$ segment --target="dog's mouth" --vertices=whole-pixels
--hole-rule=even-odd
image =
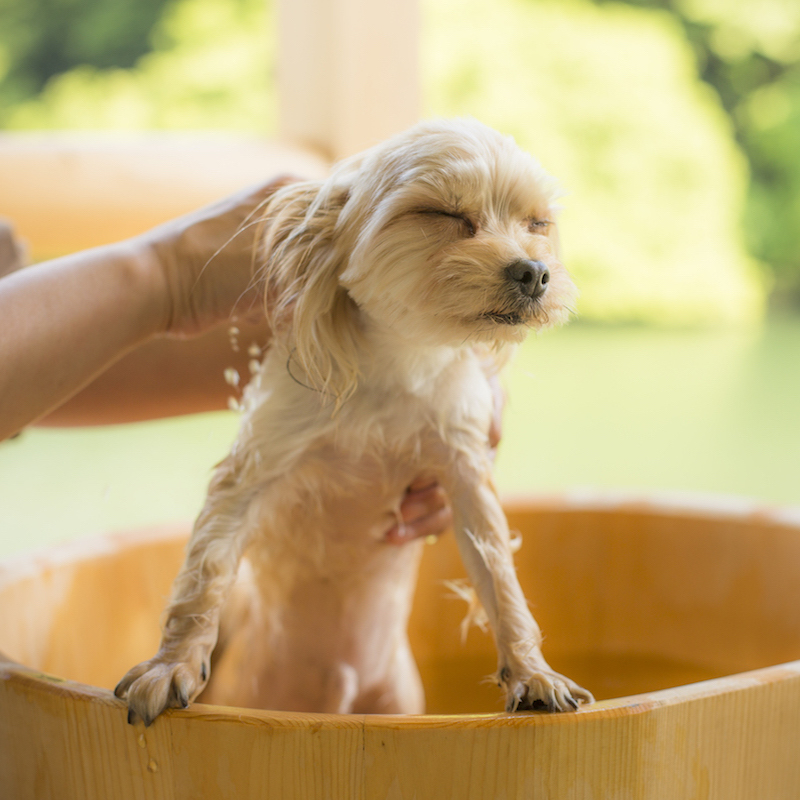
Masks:
[[[480,315],[481,321],[488,322],[498,325],[509,326],[516,326],[533,322],[540,310],[541,305],[538,300],[531,298],[525,298],[512,303],[501,303],[499,307],[485,312]]]
[[[526,320],[520,312],[508,312],[490,311],[482,314],[480,318],[496,324],[514,326],[521,324]]]

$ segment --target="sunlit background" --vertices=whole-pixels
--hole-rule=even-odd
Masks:
[[[582,292],[577,322],[528,341],[509,374],[510,398],[497,476],[502,491],[550,493],[576,489],[737,495],[769,503],[800,504],[800,314],[800,5],[792,0],[662,0],[606,3],[587,0],[422,0],[422,78],[425,116],[471,115],[513,136],[559,178],[564,191],[562,223],[563,255]],[[9,130],[235,130],[270,135],[276,130],[274,10],[263,0],[0,0],[0,127]],[[192,517],[200,506],[212,465],[224,455],[237,425],[234,413],[79,431],[30,430],[0,446],[0,554],[90,533]]]

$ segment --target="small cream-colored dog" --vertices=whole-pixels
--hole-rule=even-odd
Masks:
[[[213,650],[215,675],[202,699],[230,705],[338,713],[423,713],[425,697],[405,633],[422,543],[388,546],[382,536],[396,519],[405,488],[421,475],[433,475],[449,494],[460,553],[492,629],[498,650],[497,682],[505,691],[507,709],[571,710],[592,695],[549,667],[540,650],[541,636],[519,586],[513,565],[508,527],[493,486],[488,441],[493,408],[485,355],[501,364],[505,350],[534,330],[566,319],[576,293],[556,253],[553,180],[509,139],[474,121],[427,122],[337,166],[326,181],[293,183],[276,192],[265,209],[264,274],[274,337],[264,363],[246,391],[240,433],[229,457],[218,467],[174,586],[159,653],[129,671],[115,691],[147,725],[167,707],[186,707],[209,683]]]

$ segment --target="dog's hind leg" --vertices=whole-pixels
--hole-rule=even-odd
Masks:
[[[188,545],[185,561],[173,585],[172,597],[167,609],[160,648],[155,656],[131,669],[115,688],[115,696],[128,699],[130,722],[139,717],[148,725],[166,708],[187,706],[203,689],[210,675],[210,655],[217,641],[219,620],[222,605],[236,577],[237,569],[248,535],[248,512],[255,494],[253,489],[246,491],[241,486],[238,465],[229,457],[218,468],[212,481],[205,507],[198,518]]]
[[[318,711],[325,713],[348,714],[353,711],[353,705],[359,691],[359,677],[355,667],[345,663],[333,664],[324,677],[323,694],[325,698],[323,705]]]

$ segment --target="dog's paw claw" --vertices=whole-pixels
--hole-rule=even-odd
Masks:
[[[590,703],[595,701],[592,695],[573,681],[549,669],[540,667],[529,671],[529,677],[514,679],[510,670],[504,667],[500,674],[507,692],[506,712],[525,711],[543,711],[554,713],[578,710],[580,703]]]
[[[577,710],[579,707],[579,702],[570,694],[565,698],[567,702],[572,708],[573,710]]]
[[[129,707],[128,720],[131,724],[138,718],[142,720],[146,727],[150,726],[161,713],[168,708],[187,708],[191,700],[198,695],[205,685],[208,675],[205,662],[198,658],[192,658],[190,663],[168,661],[157,656],[151,660],[138,665],[129,671],[115,689],[115,695],[123,699],[127,699]]]
[[[183,708],[187,708],[189,704],[188,692],[188,688],[184,679],[179,673],[173,678],[173,689],[177,705]]]

